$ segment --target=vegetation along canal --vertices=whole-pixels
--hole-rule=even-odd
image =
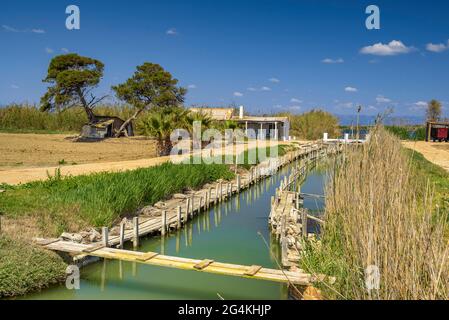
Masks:
[[[293,164],[283,168],[273,176],[264,180],[230,199],[212,208],[208,212],[195,217],[183,229],[171,233],[165,238],[156,237],[142,240],[139,251],[154,251],[168,255],[201,259],[207,258],[230,263],[249,265],[257,264],[265,267],[279,269],[276,259],[280,260],[280,247],[271,237],[267,221],[270,208],[270,200],[281,180],[293,168]],[[221,297],[225,299],[288,299],[287,285],[265,281],[232,277],[158,267],[119,261],[105,261],[92,264],[81,269],[80,290],[69,290],[62,284],[25,297],[29,299],[217,299]],[[301,187],[301,191],[306,193],[323,194],[326,173],[316,167],[309,172]],[[324,207],[323,199],[305,198],[304,205],[311,213]],[[269,249],[265,243],[263,237],[267,241]]]

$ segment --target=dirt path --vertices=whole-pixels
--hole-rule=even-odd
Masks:
[[[445,143],[417,141],[418,142],[408,141],[402,141],[403,145],[408,148],[412,149],[422,154],[426,159],[448,171],[449,171],[449,144]]]
[[[58,168],[62,176],[75,176],[103,172],[115,172],[155,166],[170,161],[181,161],[191,155],[185,155],[172,158],[171,156],[163,157],[141,159],[120,161],[98,162],[72,165],[57,165],[37,167],[6,168],[0,169],[0,184],[3,183],[14,185],[35,181],[44,180],[48,179],[49,175],[54,176]],[[112,138],[110,141],[105,141],[94,143],[89,143],[90,152],[104,152],[99,150],[103,150],[107,153],[114,150],[108,149],[108,145],[104,145],[105,142],[110,142],[109,148],[115,143]],[[16,154],[16,160],[18,155],[22,159],[29,161],[28,157],[34,157],[31,149],[22,153]],[[224,148],[222,152],[230,155],[233,151],[232,146]],[[256,148],[255,141],[246,146],[245,144],[244,148]],[[77,143],[71,142],[72,149]],[[55,153],[60,153],[60,150],[54,150]],[[1,155],[0,162],[4,161]],[[202,154],[207,155],[206,150]],[[126,147],[122,144],[121,148]]]

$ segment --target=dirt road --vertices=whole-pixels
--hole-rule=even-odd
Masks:
[[[408,148],[415,150],[420,153],[428,160],[435,164],[440,166],[449,172],[449,143],[428,142],[420,141],[415,142],[411,141],[402,141],[403,145]]]
[[[165,157],[154,157],[155,151],[148,152],[148,148],[154,150],[154,142],[140,138],[118,139],[111,139],[99,142],[83,143],[73,142],[73,138],[62,135],[39,135],[17,134],[0,134],[0,182],[12,185],[47,179],[49,175],[54,176],[58,168],[63,176],[75,176],[100,172],[116,172],[154,166],[170,161],[180,161],[191,155],[186,155],[173,158],[169,156]],[[228,154],[233,153],[233,146],[224,148],[222,152]],[[250,145],[245,145],[244,148],[256,148],[256,143],[251,141]],[[60,165],[56,159],[65,159],[64,164]],[[202,153],[206,156],[208,152],[204,149]],[[21,163],[13,167],[10,163]],[[116,159],[123,159],[119,161],[110,161]],[[53,165],[44,165],[49,163]]]

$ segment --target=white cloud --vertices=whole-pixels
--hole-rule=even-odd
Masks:
[[[293,106],[289,106],[288,109],[293,110],[300,110],[301,108],[301,106],[297,105],[291,105]]]
[[[335,59],[327,58],[326,58],[321,61],[322,63],[331,64],[339,64],[344,63],[344,60],[341,58]]]
[[[50,54],[54,53],[54,50],[50,48],[46,47],[48,48],[45,48],[46,53]]]
[[[194,84],[190,84],[189,86],[188,84],[188,89],[195,89],[198,87]]]
[[[278,83],[281,81],[277,78],[270,78],[269,81],[273,83]]]
[[[358,89],[354,87],[348,86],[347,88],[346,86],[344,90],[347,92],[357,92],[358,90]]]
[[[13,89],[19,89],[19,86],[15,84],[12,84],[11,87]]]
[[[271,88],[264,86],[259,90],[264,91],[271,91]]]
[[[278,104],[276,105],[275,105],[272,107],[278,109],[282,108],[282,105]]]
[[[10,26],[6,25],[2,25],[2,27],[5,31],[12,32],[20,32],[19,30]]]
[[[426,47],[427,50],[431,52],[438,53],[445,51],[449,49],[449,39],[447,43],[447,44],[442,43],[438,44],[428,43]]]
[[[293,98],[289,101],[292,103],[302,103],[302,101],[296,98]]]
[[[419,108],[426,108],[428,105],[428,103],[424,101],[419,101],[413,104],[415,105],[415,106]]]
[[[69,49],[65,48],[61,48],[61,51],[65,53],[69,53]]]
[[[5,31],[9,32],[22,33],[30,33],[28,32],[39,34],[43,34],[47,32],[43,29],[39,28],[28,29],[24,30],[20,30],[16,28],[6,25],[2,25],[2,27]]]
[[[405,54],[411,52],[413,49],[413,47],[407,47],[402,41],[394,40],[387,44],[384,44],[380,42],[370,46],[363,47],[360,51],[363,54],[368,54],[382,56],[392,56],[400,54]]]
[[[384,95],[378,95],[376,98],[377,103],[388,103],[392,102],[392,100],[383,96]]]
[[[167,30],[166,33],[168,35],[175,36],[173,35],[178,35],[178,33],[176,29],[175,28],[171,28]]]
[[[253,87],[249,87],[248,89],[247,87],[247,90],[253,92],[257,91],[257,89]]]
[[[235,92],[232,94],[236,97],[242,97],[243,95],[243,93],[239,92]]]

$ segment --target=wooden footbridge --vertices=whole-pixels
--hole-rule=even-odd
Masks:
[[[87,255],[107,259],[111,259],[164,267],[218,274],[278,282],[299,285],[308,285],[317,280],[312,275],[301,272],[295,272],[265,268],[256,265],[248,266],[217,262],[209,259],[201,260],[177,257],[164,255],[153,252],[142,253],[144,252],[134,251],[105,247],[101,244],[88,245],[54,239],[36,239],[36,243],[47,249],[55,251],[68,253],[72,255]]]

